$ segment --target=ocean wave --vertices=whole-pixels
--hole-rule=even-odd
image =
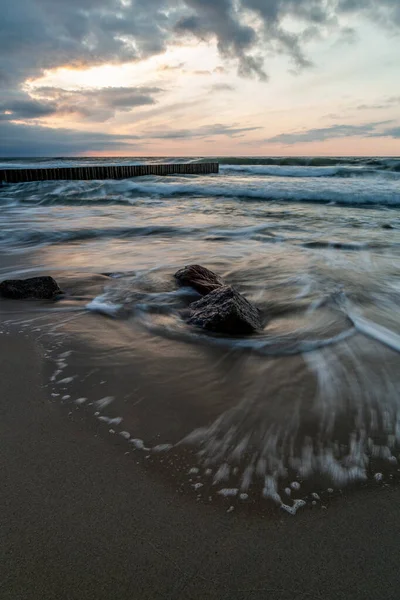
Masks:
[[[400,173],[400,157],[292,157],[214,157],[221,165],[265,165],[288,166],[319,167],[355,166],[395,171]]]
[[[178,197],[225,198],[244,200],[280,202],[278,201],[295,202],[330,203],[359,206],[400,206],[400,191],[397,181],[373,180],[366,185],[362,181],[352,180],[351,183],[336,181],[335,185],[324,183],[322,178],[317,185],[312,179],[305,180],[301,185],[292,183],[283,179],[279,181],[267,181],[256,177],[244,180],[238,180],[234,177],[221,177],[217,175],[203,177],[178,177],[158,178],[152,177],[100,182],[39,182],[4,186],[0,198],[0,204],[7,205],[23,204],[32,205],[58,205],[133,204],[140,199],[165,199]]]
[[[68,242],[77,242],[100,238],[112,238],[125,239],[139,237],[159,236],[172,237],[190,236],[195,232],[195,228],[166,226],[138,226],[134,227],[85,228],[66,230],[31,230],[25,231],[17,230],[11,231],[4,229],[0,232],[0,244],[9,244],[11,239],[20,246],[25,246],[47,244],[58,244]]]
[[[239,173],[251,175],[262,175],[266,176],[298,178],[306,177],[310,178],[329,177],[336,177],[347,178],[351,177],[382,176],[394,178],[400,177],[400,172],[381,170],[364,166],[333,166],[329,167],[325,166],[310,166],[300,165],[294,166],[272,165],[240,165],[229,164],[220,166],[221,173]]]

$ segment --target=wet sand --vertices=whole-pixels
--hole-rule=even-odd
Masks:
[[[50,401],[43,386],[41,350],[24,337],[1,334],[0,339],[0,434],[2,473],[0,582],[2,600],[78,600],[125,599],[277,599],[396,599],[400,582],[398,538],[400,489],[391,487],[349,493],[325,509],[307,509],[293,517],[283,514],[276,518],[226,513],[218,507],[206,506],[180,494],[130,459],[118,443],[106,445],[84,419],[72,421],[58,403]]]

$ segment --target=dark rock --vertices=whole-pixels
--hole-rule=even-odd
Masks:
[[[390,224],[388,223],[384,224],[382,226],[383,229],[387,229],[390,230],[395,228]]]
[[[190,307],[191,311],[188,323],[210,331],[228,334],[248,334],[262,329],[262,325],[259,311],[251,303],[232,287],[228,286],[223,286],[211,292],[197,302],[192,303]]]
[[[29,298],[44,299],[55,299],[56,296],[63,293],[54,279],[49,276],[42,276],[21,280],[6,280],[0,283],[0,296],[12,299],[25,299]]]
[[[181,285],[192,287],[202,295],[205,295],[218,288],[225,285],[222,279],[217,274],[206,268],[199,265],[188,265],[178,271],[174,275]]]

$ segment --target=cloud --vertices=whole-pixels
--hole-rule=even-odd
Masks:
[[[337,8],[338,12],[346,14],[364,14],[368,17],[374,20],[378,20],[387,27],[400,26],[400,5],[398,0],[382,0],[378,3],[374,0],[339,0]]]
[[[108,87],[96,89],[70,90],[54,87],[39,87],[32,91],[33,98],[24,93],[15,94],[0,102],[0,120],[34,119],[49,116],[70,114],[93,121],[105,121],[113,117],[117,111],[129,111],[138,106],[151,105],[155,103],[155,96],[164,90],[157,87]]]
[[[398,31],[400,27],[400,0],[270,0],[17,0],[1,0],[0,39],[0,125],[17,120],[34,121],[67,113],[89,121],[106,121],[119,112],[127,112],[138,106],[153,105],[161,91],[156,88],[124,88],[70,91],[59,89],[37,91],[30,97],[22,86],[27,80],[38,78],[44,71],[60,67],[84,68],[109,63],[117,64],[143,60],[162,53],[175,44],[182,45],[182,37],[216,44],[223,64],[235,64],[241,76],[268,79],[267,56],[286,55],[297,71],[312,66],[306,50],[308,42],[334,33],[352,41],[360,19],[368,19],[376,26]],[[369,133],[339,125],[335,129],[318,129],[275,136],[283,143],[296,143],[291,139],[310,141],[328,136],[365,135]],[[232,127],[209,134],[198,128],[193,135],[240,135],[249,128]],[[165,66],[165,70],[184,67],[179,65]],[[226,66],[221,65],[213,72],[221,72]],[[34,129],[27,129],[28,142]],[[104,138],[104,144],[111,143],[110,138]]]
[[[263,61],[261,57],[248,54],[256,46],[257,36],[254,28],[242,23],[238,11],[235,7],[232,0],[185,0],[185,4],[193,12],[188,16],[183,17],[176,23],[176,31],[180,34],[188,34],[203,40],[216,39],[219,52],[223,57],[237,59],[239,64],[239,70],[242,75],[256,74],[262,79],[267,79],[263,67]]]
[[[384,132],[371,134],[371,137],[387,137],[395,139],[400,139],[400,126],[396,126],[398,127],[394,127],[386,129],[383,131]]]
[[[181,41],[182,34],[202,40],[215,40],[222,58],[236,61],[240,73],[245,76],[254,75],[266,80],[265,59],[268,54],[287,54],[297,69],[311,66],[305,50],[308,40],[336,30],[344,35],[353,35],[353,26],[363,16],[384,27],[398,28],[400,24],[400,0],[323,0],[69,0],[64,2],[51,0],[2,0],[0,27],[0,85],[15,86],[27,79],[39,76],[44,70],[67,65],[80,68],[107,63],[120,63],[140,60],[163,53],[169,45]]]
[[[157,69],[160,71],[171,71],[182,70],[185,66],[186,63],[185,62],[181,62],[175,65],[170,65],[166,64],[160,65],[161,66]]]
[[[236,88],[233,86],[229,84],[225,83],[216,83],[212,85],[211,84],[210,90],[215,92],[224,91],[235,91]]]
[[[230,126],[221,124],[215,124],[211,125],[203,126],[197,128],[165,131],[159,131],[149,130],[143,133],[146,139],[150,138],[155,139],[184,139],[203,138],[217,136],[237,137],[242,135],[247,132],[262,129],[259,127],[239,127],[235,124]]]
[[[57,107],[55,104],[48,102],[41,102],[37,100],[29,98],[24,99],[19,99],[10,100],[7,102],[0,102],[0,120],[32,119],[35,119],[52,115],[57,112]]]
[[[378,137],[387,135],[376,131],[377,127],[390,123],[392,121],[384,121],[380,122],[370,123],[360,125],[336,124],[329,127],[312,129],[298,132],[288,133],[283,133],[265,140],[266,142],[271,143],[287,144],[308,143],[318,141],[323,141],[336,138],[344,138],[353,136],[372,137]]]
[[[54,2],[54,0],[2,0],[0,27],[0,79],[9,85],[39,75],[43,70],[66,65],[80,67],[112,62],[121,62],[141,59],[164,51],[172,28],[172,23],[167,22],[169,18],[165,10],[165,1],[151,0],[123,3],[119,0],[69,0],[65,2]],[[169,13],[173,20],[174,10]]]
[[[357,110],[373,110],[386,109],[392,106],[396,106],[400,104],[400,96],[393,97],[383,98],[380,102],[367,104],[361,104],[357,106]]]
[[[63,156],[108,150],[118,150],[125,147],[139,148],[142,144],[140,136],[130,135],[118,135],[81,131],[71,129],[43,127],[39,125],[24,125],[11,122],[0,121],[0,137],[1,141],[0,156],[6,157],[49,156]]]

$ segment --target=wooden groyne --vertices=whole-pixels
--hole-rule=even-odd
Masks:
[[[0,170],[0,183],[19,183],[36,181],[59,180],[80,180],[123,179],[148,175],[159,176],[175,175],[179,174],[186,175],[192,175],[211,174],[219,172],[219,163],[178,163],[174,164],[125,165],[98,166],[55,168],[11,169],[6,169]]]

